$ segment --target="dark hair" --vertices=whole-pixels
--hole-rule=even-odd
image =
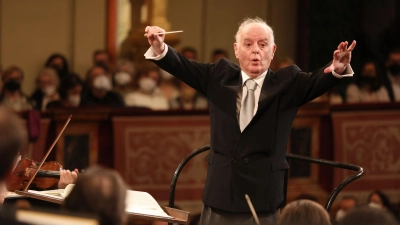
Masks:
[[[68,98],[68,91],[78,85],[82,85],[82,88],[84,84],[82,80],[79,75],[75,74],[71,74],[63,80],[60,87],[60,98],[64,100]]]
[[[116,171],[98,166],[95,166],[90,168],[79,176],[75,185],[71,192],[64,201],[64,207],[71,211],[90,213],[100,218],[100,224],[103,225],[110,225],[108,224],[118,225],[123,223],[125,214],[126,186],[120,175]]]
[[[376,72],[376,76],[377,82],[373,84],[372,83],[371,90],[374,91],[378,90],[381,86],[383,81],[382,80],[383,78],[382,73],[383,75],[382,68],[380,68],[378,63],[376,61],[372,60],[368,60],[361,64],[359,71],[359,72],[355,78],[355,82],[359,88],[360,87],[362,86],[362,73],[364,69],[365,65],[369,64],[373,64],[375,68]]]
[[[190,52],[194,54],[196,58],[197,54],[197,50],[196,49],[192,47],[186,46],[187,47],[183,47],[181,50],[181,54],[184,54],[186,52]]]
[[[226,56],[227,58],[228,56],[228,52],[226,50],[222,49],[214,49],[212,53],[212,56],[214,56],[222,54]]]
[[[15,159],[18,155],[22,147],[27,139],[27,134],[26,130],[22,125],[22,123],[16,115],[16,114],[11,113],[4,110],[0,109],[0,180],[2,180],[8,175],[6,174],[12,170],[13,164]]]
[[[51,67],[57,71],[58,77],[59,75],[60,80],[64,78],[69,75],[69,65],[67,60],[65,56],[59,53],[54,53],[48,58],[45,64],[45,67]],[[56,68],[55,66],[51,65],[51,63],[55,58],[60,58],[63,62],[63,68]]]
[[[348,212],[345,217],[341,219],[338,225],[377,225],[375,224],[384,225],[396,225],[398,224],[394,216],[387,211],[382,209],[369,207],[370,206],[361,206],[363,207],[358,207]]]
[[[331,225],[330,221],[330,217],[327,211],[319,204],[313,201],[303,199],[305,200],[299,200],[292,202],[285,206],[278,220],[277,225]]]

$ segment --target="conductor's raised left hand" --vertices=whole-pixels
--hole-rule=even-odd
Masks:
[[[334,51],[333,55],[333,59],[332,63],[329,67],[325,68],[324,73],[330,73],[333,71],[341,75],[345,72],[347,65],[350,63],[351,59],[351,54],[356,45],[356,41],[354,40],[350,46],[348,48],[348,43],[347,41],[339,43],[337,50]]]

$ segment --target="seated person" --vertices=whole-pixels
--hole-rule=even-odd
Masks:
[[[23,71],[18,67],[14,66],[5,70],[2,75],[1,79],[3,84],[3,88],[0,97],[0,107],[6,109],[17,112],[19,112],[32,109],[32,105],[28,98],[21,89],[24,76]]]
[[[126,224],[125,204],[126,192],[127,188],[121,176],[115,171],[97,166],[90,168],[80,175],[74,187],[71,192],[64,201],[64,208],[71,211],[87,213],[91,213],[100,218],[100,225],[121,225]]]
[[[328,212],[320,205],[314,201],[308,200],[302,199],[304,200],[297,200],[292,202],[285,206],[280,215],[278,219],[277,225],[331,225],[330,218]]]
[[[346,103],[371,103],[386,102],[390,102],[389,94],[386,88],[382,84],[380,75],[378,75],[378,67],[376,63],[370,61],[365,63],[364,63],[360,72],[360,73],[356,79],[356,84],[351,84],[347,87],[346,94]]]
[[[38,75],[36,79],[36,89],[32,95],[31,98],[34,104],[35,109],[42,111],[46,110],[48,104],[54,101],[60,101],[59,91],[60,81],[56,71],[52,68],[48,67],[41,70]]]
[[[222,58],[226,58],[229,59],[228,52],[224,49],[214,49],[212,53],[210,62],[213,63],[215,63],[218,59]]]
[[[6,178],[11,174],[18,158],[20,150],[26,142],[27,138],[27,134],[26,130],[22,125],[19,118],[14,114],[0,109],[0,204],[2,204],[7,194],[5,187]]]
[[[336,213],[335,219],[337,222],[341,220],[349,211],[356,207],[358,202],[356,198],[353,196],[344,196],[339,203],[339,208],[337,212]]]
[[[388,196],[381,191],[380,190],[376,190],[372,192],[371,192],[369,196],[367,201],[369,206],[375,208],[380,208],[390,212],[390,213],[395,214],[395,212],[391,204]]]
[[[179,89],[180,95],[176,98],[170,101],[170,109],[192,110],[205,110],[208,108],[208,104],[207,99],[195,90],[185,83],[179,80],[177,80],[177,81],[179,85]]]
[[[112,85],[111,76],[108,72],[107,68],[101,64],[97,64],[90,69],[87,73],[86,78],[87,89],[83,93],[81,102],[81,106],[97,106],[120,107],[124,107],[124,103],[122,97],[118,94],[112,91],[113,86]]]
[[[128,106],[145,107],[154,110],[168,110],[169,108],[168,102],[165,96],[161,93],[159,89],[159,85],[161,80],[161,76],[159,68],[153,67],[153,68],[139,72],[137,77],[136,84],[139,88],[135,91],[126,95],[125,98],[125,104]]]
[[[339,225],[398,225],[398,223],[395,218],[392,214],[382,209],[364,206],[365,207],[358,207],[350,211],[338,224]]]
[[[114,84],[114,86],[113,91],[119,94],[123,97],[128,93],[134,91],[134,67],[133,62],[130,61],[125,59],[119,59],[117,63],[116,70],[113,76]]]
[[[83,82],[81,78],[77,75],[75,74],[70,74],[69,76],[64,79],[61,85],[60,90],[60,101],[53,102],[49,103],[47,107],[50,108],[75,108],[80,106],[82,92],[83,90]]]
[[[45,67],[49,67],[55,69],[60,80],[62,80],[66,78],[70,75],[70,72],[68,62],[65,56],[61,54],[56,53],[54,54],[53,54],[46,60]]]

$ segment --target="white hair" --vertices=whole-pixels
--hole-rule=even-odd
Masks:
[[[60,80],[58,76],[56,71],[52,68],[48,67],[44,68],[39,72],[39,73],[36,80],[38,83],[39,78],[42,76],[49,76],[54,82],[57,88],[58,87],[60,86]]]
[[[239,43],[242,30],[248,25],[251,24],[259,24],[265,27],[266,30],[270,32],[272,44],[275,44],[274,39],[274,34],[272,28],[262,19],[258,17],[251,18],[249,17],[243,20],[239,26],[238,30],[235,36],[235,39],[236,43]]]

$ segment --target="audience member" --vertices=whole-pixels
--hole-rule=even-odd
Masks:
[[[134,71],[135,73],[133,61],[132,63],[131,61],[124,59],[118,60],[113,78],[114,82],[114,87],[113,91],[119,94],[124,98],[126,94],[131,92],[134,91],[133,84],[134,86]]]
[[[389,91],[389,95],[393,101],[400,101],[400,48],[396,48],[389,52],[385,65],[387,70],[387,77],[388,81],[386,83],[386,87]]]
[[[378,190],[374,190],[376,191],[371,192],[369,196],[368,197],[368,204],[370,207],[377,208],[381,208],[390,212],[393,214],[395,214],[395,212],[393,208],[387,195],[385,195],[382,191]]]
[[[45,67],[50,67],[56,70],[60,80],[62,80],[68,76],[70,74],[68,61],[64,55],[56,53],[57,54],[52,54],[47,60],[45,64]]]
[[[100,65],[98,64],[105,66],[107,71],[113,71],[113,63],[111,54],[108,51],[104,50],[95,50],[93,54],[93,65]]]
[[[71,74],[66,78],[65,78],[61,84],[60,89],[60,101],[55,101],[48,104],[47,108],[74,108],[79,107],[81,101],[81,97],[83,89],[83,82],[81,78],[77,75],[75,74]]]
[[[135,91],[126,95],[125,98],[125,104],[128,106],[145,107],[154,110],[168,110],[169,108],[168,102],[166,98],[159,89],[159,86],[161,79],[160,69],[154,67],[153,68],[139,72],[137,78],[137,82],[138,89]]]
[[[347,87],[346,102],[349,103],[371,103],[386,102],[390,102],[389,94],[386,88],[382,85],[381,76],[378,72],[379,71],[378,66],[375,62],[369,61],[364,63],[362,67],[360,72],[356,78],[356,84],[351,84]]]
[[[94,65],[87,73],[86,78],[88,89],[84,91],[81,101],[81,106],[101,106],[120,107],[124,107],[124,101],[120,95],[112,91],[112,84],[111,77],[106,68],[102,65]]]
[[[6,179],[12,171],[21,149],[25,143],[27,139],[27,133],[18,117],[12,113],[4,111],[0,109],[0,189],[5,189],[4,183]],[[11,219],[0,216],[0,224],[15,225],[23,224]],[[5,196],[6,191],[0,190],[0,205],[3,203]]]
[[[121,225],[126,224],[125,204],[126,192],[126,186],[120,175],[115,171],[97,166],[90,168],[79,176],[75,185],[71,192],[64,201],[64,206],[67,210],[94,214],[100,218],[100,225]]]
[[[277,68],[278,70],[294,64],[294,60],[287,56],[280,58],[278,62],[278,68]]]
[[[280,215],[278,219],[277,225],[331,225],[329,214],[327,212],[322,206],[317,203],[313,201],[303,199],[305,200],[299,200],[292,202],[285,206]]]
[[[357,206],[358,200],[353,196],[344,196],[341,200],[339,204],[339,208],[337,212],[336,213],[335,219],[337,222],[341,220],[347,213],[355,207]]]
[[[1,78],[3,84],[3,88],[0,97],[0,107],[17,112],[19,112],[27,110],[32,109],[32,105],[27,96],[23,93],[22,89],[22,84],[24,77],[24,73],[19,67],[13,66],[4,71]]]
[[[197,50],[195,48],[187,46],[188,47],[183,47],[181,50],[181,54],[185,57],[190,60],[197,60]]]
[[[362,207],[358,207],[350,211],[338,224],[339,225],[398,225],[397,221],[396,220],[393,216],[393,215],[382,209],[364,206]]]
[[[212,53],[210,62],[213,63],[215,63],[218,59],[222,58],[226,58],[229,59],[228,52],[226,50],[222,49],[214,49]]]
[[[171,109],[192,110],[204,110],[208,108],[208,103],[206,98],[199,93],[194,89],[185,83],[179,80],[177,80],[179,86],[179,90],[180,94],[177,98],[174,99],[169,102],[170,108]]]
[[[45,111],[48,104],[54,101],[59,101],[60,99],[59,92],[60,80],[55,70],[49,67],[48,67],[41,70],[38,75],[36,79],[36,89],[31,96],[31,100],[33,101],[34,108],[41,111]]]

